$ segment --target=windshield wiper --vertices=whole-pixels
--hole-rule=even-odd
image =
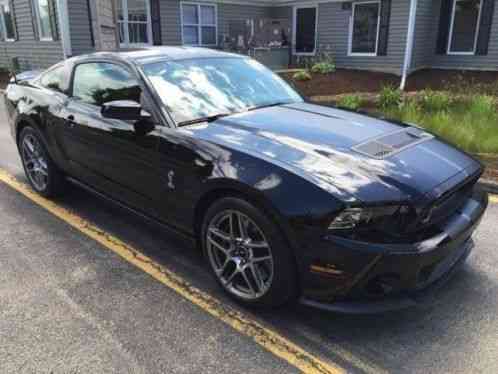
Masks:
[[[280,102],[275,102],[258,106],[251,107],[246,110],[248,111],[252,111],[261,109],[266,108],[290,104],[293,102],[291,101],[284,101]]]
[[[217,114],[209,116],[199,118],[182,122],[179,123],[178,126],[185,126],[194,124],[207,122],[208,123],[213,122],[221,118],[235,114],[236,113],[219,113],[221,114]]]

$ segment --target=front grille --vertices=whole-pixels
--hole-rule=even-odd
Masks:
[[[444,194],[432,204],[424,209],[421,214],[420,224],[419,228],[421,228],[436,225],[447,220],[461,208],[471,196],[473,191],[474,186],[479,178],[475,177],[458,186],[456,189],[451,190]]]

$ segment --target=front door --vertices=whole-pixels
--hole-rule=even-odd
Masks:
[[[317,7],[304,7],[298,6],[294,8],[294,53],[296,54],[311,55],[315,53],[316,49],[316,39],[317,17]]]
[[[73,81],[73,94],[63,112],[66,122],[61,130],[59,139],[76,175],[85,182],[100,191],[137,209],[147,213],[154,213],[155,202],[157,198],[158,174],[158,138],[156,129],[147,134],[136,133],[133,121],[128,121],[104,118],[101,114],[102,103],[118,100],[126,100],[141,101],[141,88],[133,74],[123,66],[106,62],[89,62],[76,66]]]

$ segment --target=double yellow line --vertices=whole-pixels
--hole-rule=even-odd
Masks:
[[[0,181],[8,185],[65,222],[123,258],[127,261],[150,275],[154,278],[213,316],[226,323],[240,333],[251,338],[258,344],[277,356],[306,373],[345,373],[344,369],[335,364],[323,361],[307,352],[278,333],[247,317],[243,313],[223,304],[217,299],[192,286],[185,280],[163,266],[155,262],[134,248],[73,213],[32,191],[29,186],[16,180],[13,176],[0,169]]]

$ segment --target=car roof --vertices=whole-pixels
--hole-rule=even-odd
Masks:
[[[156,61],[165,60],[171,61],[189,59],[209,58],[232,57],[242,58],[246,56],[200,47],[170,46],[155,46],[153,47],[147,47],[136,49],[129,49],[116,51],[100,52],[75,57],[74,60],[78,61],[98,58],[124,60],[140,64],[148,63]]]

